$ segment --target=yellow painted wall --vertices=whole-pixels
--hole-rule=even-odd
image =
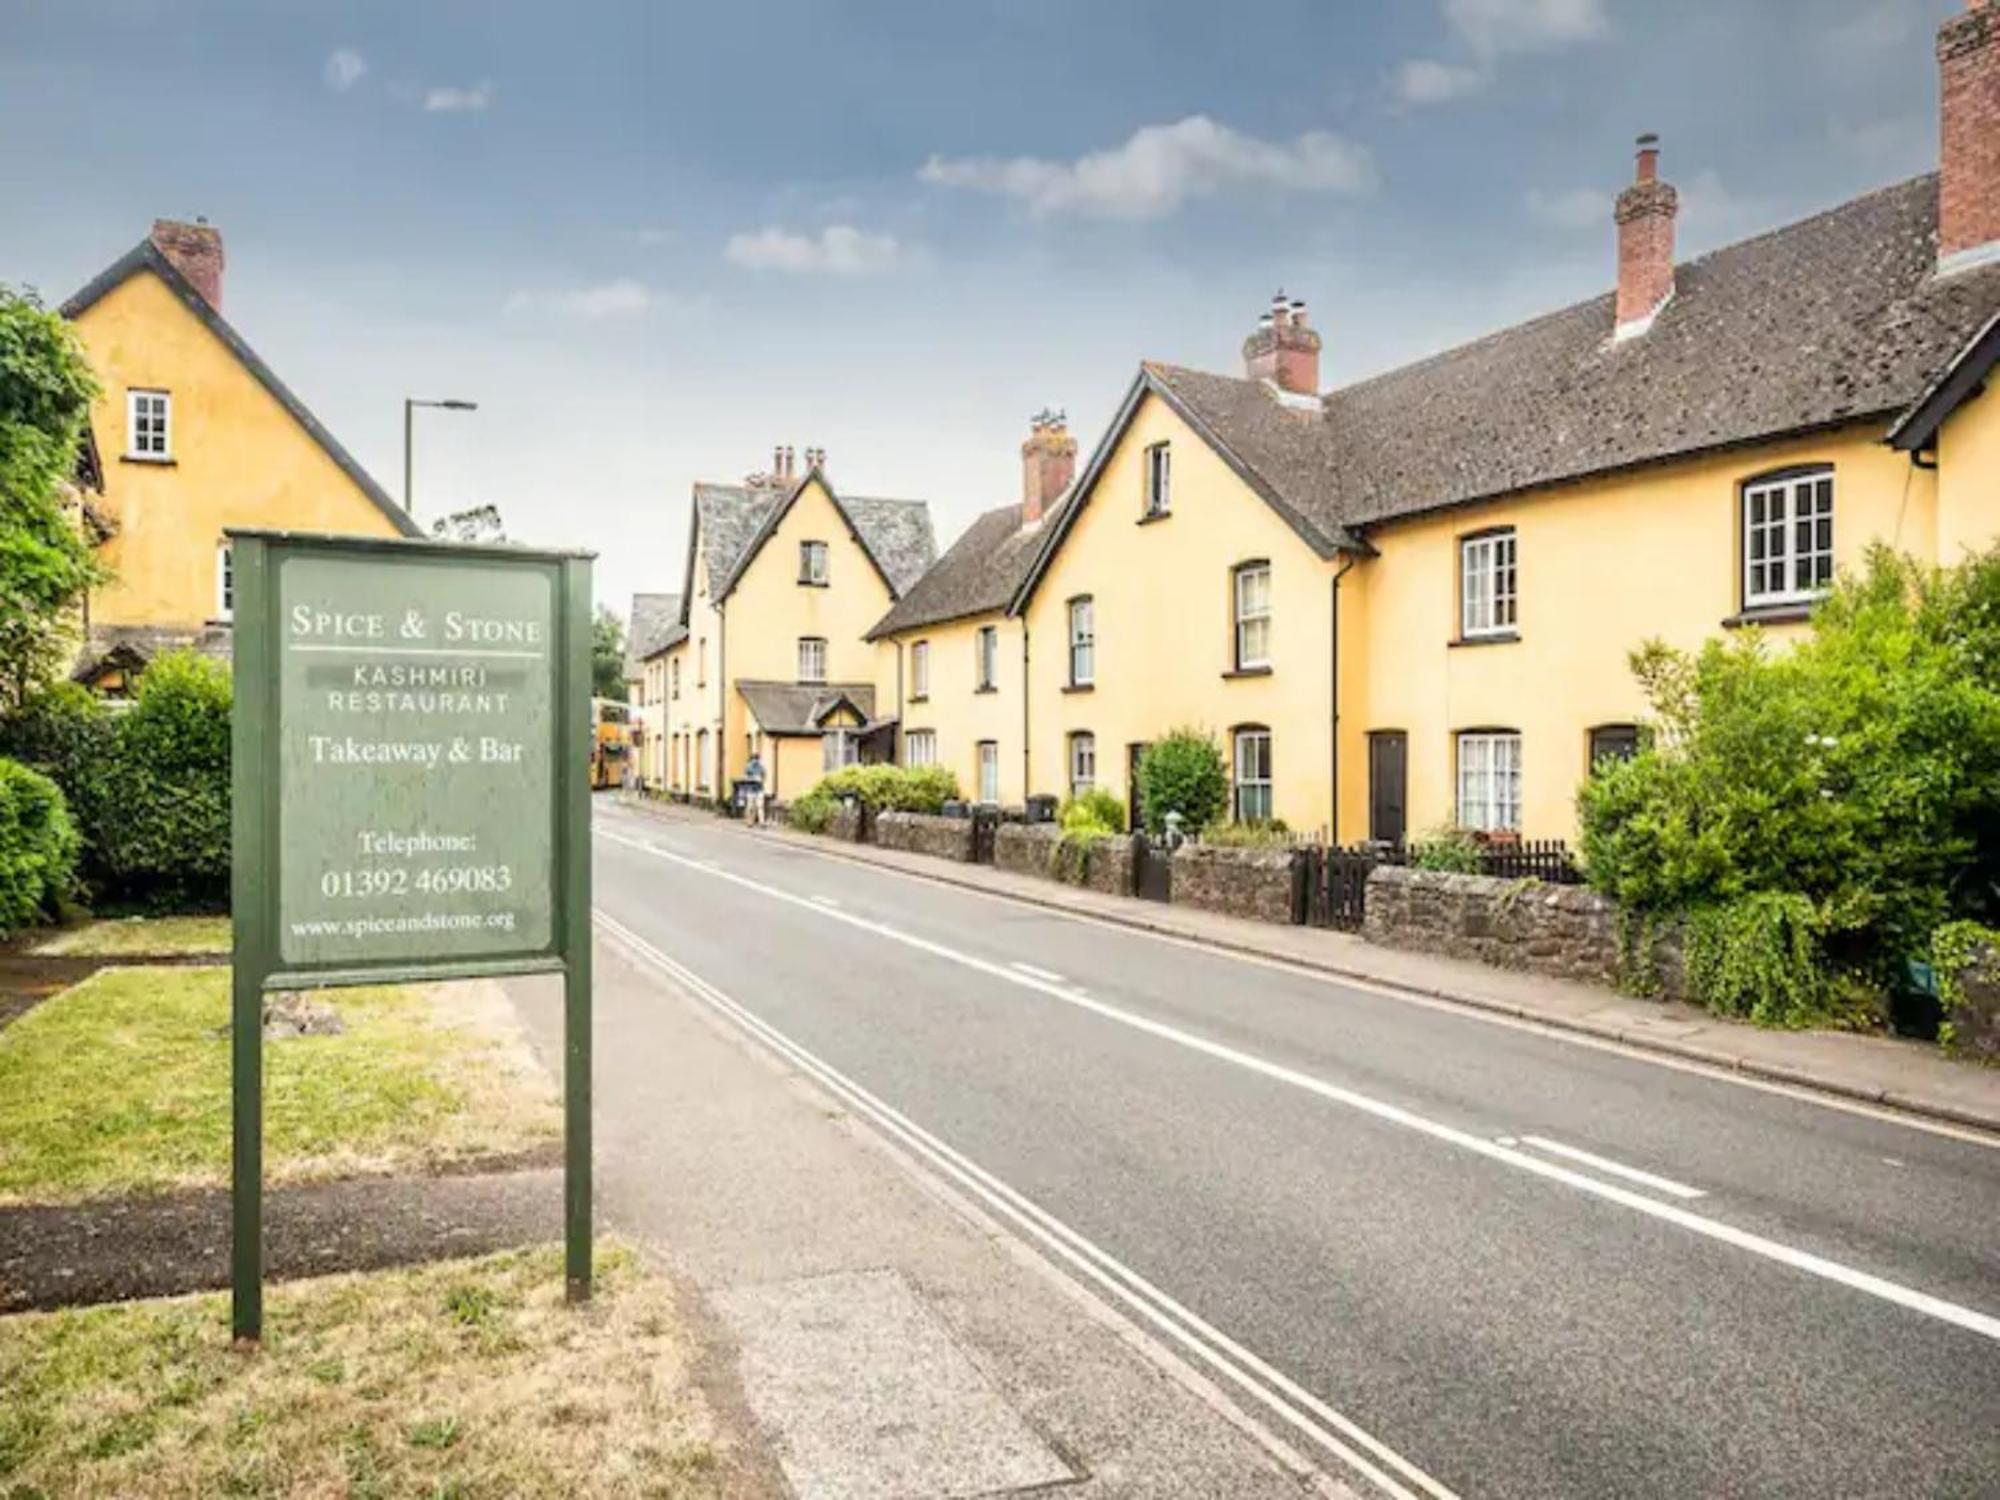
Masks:
[[[1331,814],[1329,637],[1332,563],[1323,560],[1158,398],[1148,394],[1104,467],[1095,489],[1029,603],[1032,791],[1060,795],[1067,792],[1068,734],[1086,729],[1097,737],[1097,784],[1126,799],[1128,746],[1186,724],[1215,731],[1227,759],[1231,728],[1256,723],[1272,730],[1273,813],[1299,830],[1323,827]],[[1265,676],[1229,677],[1234,655],[1231,568],[1253,559],[1268,559],[1272,570],[1272,671]],[[1096,686],[1090,692],[1067,692],[1068,600],[1084,593],[1095,598]],[[1142,525],[1144,449],[1163,439],[1172,445],[1172,515]]]
[[[937,763],[953,771],[963,796],[976,799],[979,789],[977,745],[987,739],[998,745],[1000,802],[1015,807],[1025,800],[1022,707],[1022,621],[994,613],[913,630],[893,638],[894,651],[900,653],[903,736],[914,730],[933,730],[937,739]],[[977,692],[976,634],[986,624],[998,628],[996,691]],[[911,649],[918,641],[929,641],[929,693],[922,701],[914,698]],[[888,669],[893,673],[896,657],[890,656]]]
[[[696,748],[702,729],[716,735],[721,723],[723,692],[718,662],[725,625],[711,598],[709,575],[698,534],[689,539],[695,555],[688,611],[688,636],[660,655],[667,674],[665,710],[668,761],[662,782],[668,789],[686,794],[711,793],[713,789],[701,786]],[[674,662],[678,661],[680,684],[677,695],[672,685]]]
[[[92,408],[92,423],[104,460],[107,508],[119,528],[99,554],[117,577],[91,595],[90,618],[93,625],[147,625],[193,629],[217,617],[217,551],[228,526],[264,526],[394,537],[398,529],[236,357],[152,273],[140,271],[80,315],[74,325],[105,390]],[[135,386],[171,392],[170,465],[127,460],[127,391]]]
[[[1408,733],[1410,831],[1417,835],[1455,816],[1454,734],[1468,728],[1505,727],[1522,733],[1524,835],[1573,838],[1575,788],[1586,770],[1590,727],[1638,720],[1645,705],[1627,664],[1630,650],[1651,636],[1688,649],[1719,633],[1740,605],[1739,496],[1743,481],[1777,468],[1827,462],[1835,472],[1835,564],[1852,567],[1878,537],[1922,559],[1937,556],[1937,495],[1933,477],[1881,442],[1882,429],[1871,426],[1592,481],[1380,528],[1369,533],[1379,555],[1359,562],[1343,584],[1342,838],[1368,834],[1367,731],[1398,728]],[[1466,532],[1507,525],[1517,528],[1519,641],[1458,647],[1458,538]],[[1773,637],[1794,636],[1806,626],[1771,627]]]
[[[2000,394],[1991,380],[1985,392],[1960,408],[1945,424],[1940,435],[1938,457],[1938,562],[1946,565],[1962,560],[1966,553],[1982,551],[2000,541]]]
[[[810,478],[722,604],[727,642],[726,671],[731,683],[742,680],[798,681],[798,639],[815,636],[826,641],[826,680],[830,683],[874,683],[878,650],[863,638],[894,602],[888,587],[859,545],[820,481]],[[750,715],[739,694],[726,694],[722,786],[725,790],[747,761]],[[799,545],[807,540],[825,542],[829,553],[826,587],[799,583]]]

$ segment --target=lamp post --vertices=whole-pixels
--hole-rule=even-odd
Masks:
[[[404,403],[404,507],[407,515],[414,521],[413,494],[413,460],[412,451],[413,429],[413,413],[416,408],[423,407],[459,411],[477,411],[477,403],[458,399],[431,400],[406,397]]]

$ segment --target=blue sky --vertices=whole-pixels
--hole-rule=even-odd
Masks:
[[[678,588],[689,482],[761,467],[774,443],[825,447],[836,486],[932,499],[942,544],[979,510],[1014,499],[1028,414],[1064,405],[1087,452],[1143,357],[1234,371],[1239,341],[1276,288],[1307,299],[1326,340],[1323,378],[1340,384],[1606,289],[1613,271],[1609,200],[1628,178],[1635,133],[1661,132],[1664,174],[1681,188],[1684,257],[1934,166],[1936,85],[1931,33],[1957,0],[1216,0],[672,4],[277,0],[0,0],[0,277],[62,298],[142,236],[153,217],[204,214],[226,234],[229,317],[389,489],[400,486],[403,395],[475,398],[479,413],[424,418],[417,450],[419,510],[499,503],[516,538],[598,548],[601,597],[621,608],[634,588]]]

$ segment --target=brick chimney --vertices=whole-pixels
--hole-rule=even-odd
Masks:
[[[162,219],[154,220],[150,241],[218,312],[222,306],[222,288],[225,259],[221,233],[204,219],[199,218],[193,223]]]
[[[1257,328],[1242,345],[1247,379],[1271,382],[1284,392],[1315,397],[1319,392],[1319,371],[1320,335],[1308,325],[1304,301],[1288,300],[1281,289],[1274,297],[1270,310],[1261,317]]]
[[[1023,466],[1022,522],[1026,526],[1038,522],[1048,508],[1058,500],[1073,481],[1078,444],[1067,430],[1065,412],[1045,409],[1031,419],[1031,432],[1021,447]]]
[[[1614,338],[1621,339],[1645,333],[1674,290],[1674,224],[1678,203],[1676,189],[1658,179],[1658,137],[1650,133],[1638,136],[1635,180],[1618,197],[1614,215],[1617,227],[1618,276]]]
[[[1941,272],[2000,260],[2000,5],[1991,0],[1968,0],[1965,12],[1944,22],[1938,30],[1936,47],[1940,70],[1941,118],[1939,249]]]

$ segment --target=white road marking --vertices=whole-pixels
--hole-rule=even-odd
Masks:
[[[1022,962],[1014,961],[1010,967],[1033,978],[1055,984],[1066,984],[1063,976],[1055,972]]]
[[[1692,1200],[1707,1196],[1704,1190],[1695,1188],[1538,1135],[1523,1135],[1520,1140],[1543,1151],[1577,1161],[1601,1171],[1639,1183],[1684,1200]]]
[[[1978,1146],[2000,1150],[2000,1135],[1850,1098],[1807,1086],[1788,1084],[1720,1065],[1652,1050],[1617,1040],[1368,978],[1333,972],[1308,964],[1053,906],[1004,891],[987,889],[830,850],[810,848],[773,839],[772,849],[861,868],[887,877],[949,888],[972,898],[1006,902],[1054,919],[1097,927],[1247,965],[1269,969],[1332,988],[1362,992],[1492,1026],[1527,1032],[1566,1045],[1614,1054],[1630,1060]]]
[[[2000,1342],[2000,1319],[1981,1312],[1589,1176],[1292,1068],[1017,972],[1004,965],[850,914],[817,907],[805,898],[739,874],[717,870],[721,878],[758,893],[1037,992],[1141,1032],[1307,1092],[1699,1235]],[[674,863],[699,867],[698,861],[609,833],[602,836]]]
[[[1456,1494],[1336,1410],[1218,1330],[1090,1240],[908,1118],[600,909],[595,922],[636,956],[663,970],[693,995],[820,1084],[931,1167],[952,1180],[1191,1353],[1397,1500],[1457,1500]]]
[[[837,899],[829,896],[816,894],[810,898],[815,904],[830,908],[838,908],[841,904]]]

